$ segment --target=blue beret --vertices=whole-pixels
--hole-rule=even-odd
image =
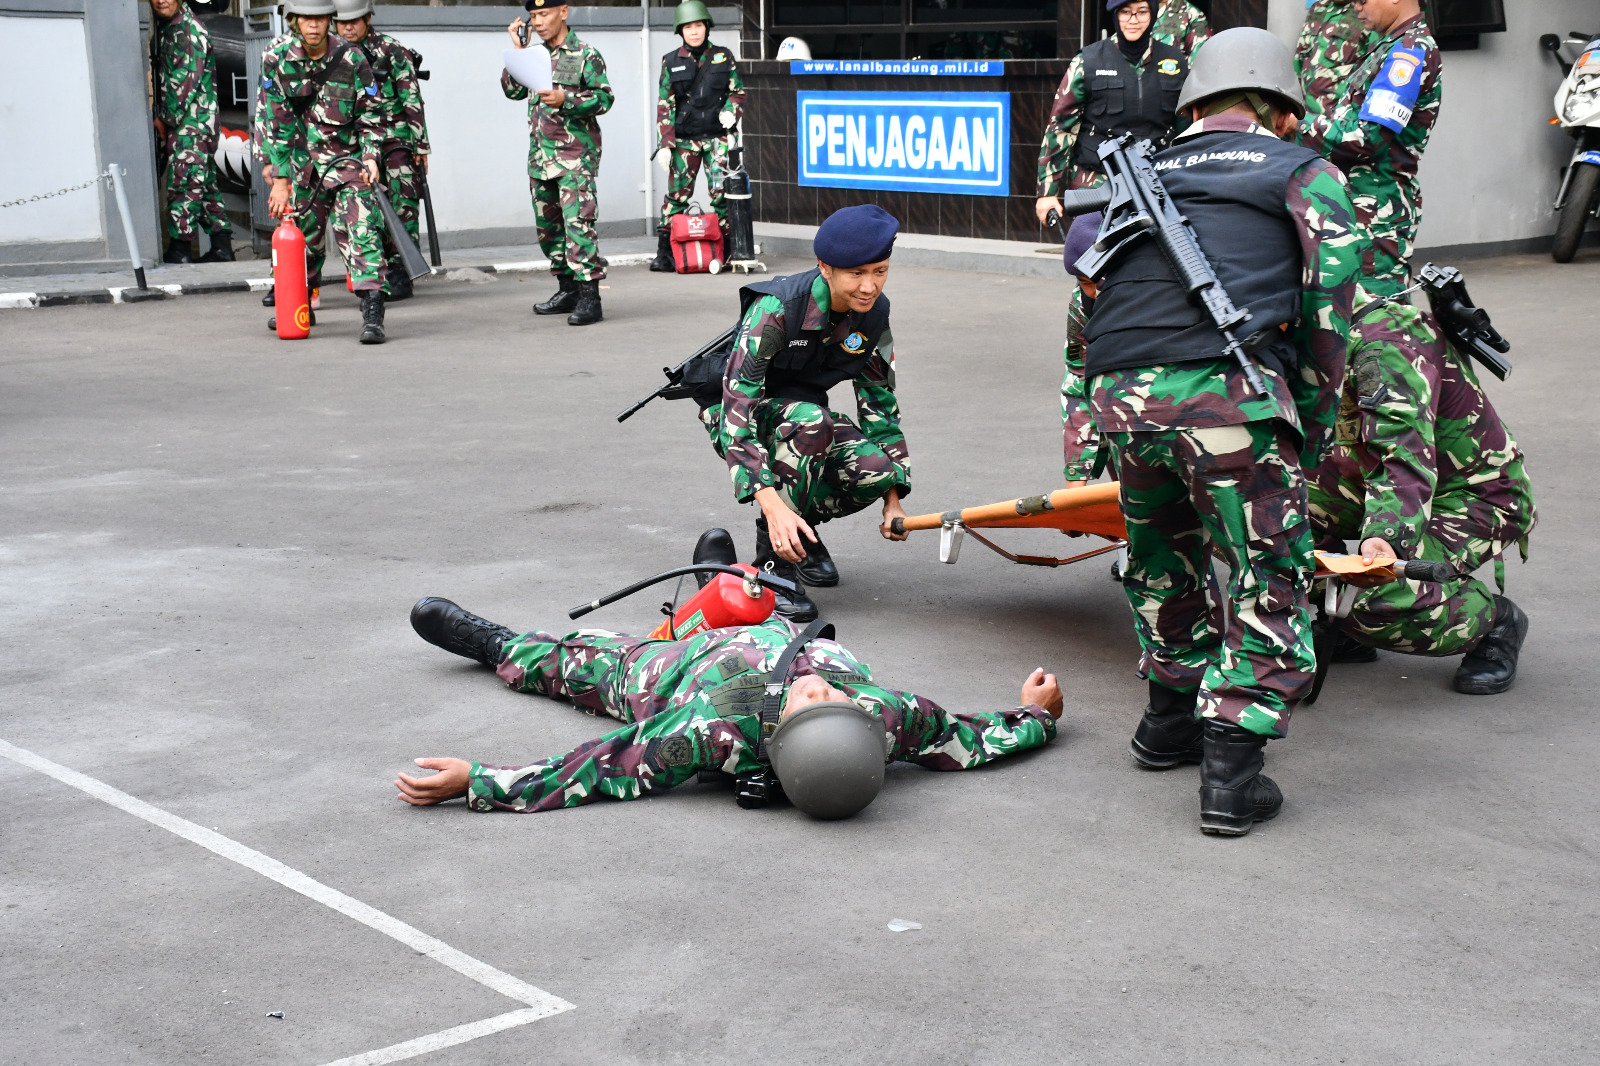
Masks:
[[[1090,249],[1096,239],[1102,219],[1102,212],[1097,212],[1076,217],[1066,235],[1063,257],[1066,268],[1069,272],[1076,273],[1074,268],[1076,261]]]
[[[817,259],[830,266],[848,268],[881,261],[890,257],[899,227],[898,221],[878,205],[864,204],[837,210],[820,225],[814,239],[814,252]]]

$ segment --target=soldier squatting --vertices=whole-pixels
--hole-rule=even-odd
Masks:
[[[1263,30],[1212,30],[1185,0],[1107,0],[1118,30],[1072,59],[1045,129],[1038,163],[1038,215],[1061,210],[1063,192],[1104,182],[1099,146],[1125,134],[1152,142],[1157,173],[1237,304],[1251,307],[1252,348],[1267,389],[1255,393],[1149,240],[1079,282],[1066,309],[1062,471],[1069,486],[1113,474],[1130,536],[1124,583],[1150,694],[1129,746],[1134,760],[1153,771],[1200,763],[1201,829],[1236,836],[1279,813],[1284,794],[1263,772],[1267,741],[1283,736],[1316,671],[1308,598],[1313,547],[1447,562],[1458,576],[1432,585],[1402,581],[1364,589],[1341,622],[1333,662],[1367,662],[1378,652],[1463,657],[1454,684],[1464,694],[1503,693],[1513,684],[1529,618],[1505,593],[1504,553],[1526,555],[1537,512],[1522,453],[1469,364],[1431,312],[1413,304],[1413,244],[1422,209],[1417,167],[1441,103],[1440,58],[1417,0],[1313,0],[1294,53]],[[1051,741],[1062,706],[1055,678],[1035,670],[1014,709],[963,715],[879,682],[819,624],[807,589],[838,584],[841,573],[817,530],[878,502],[886,539],[912,485],[909,447],[901,427],[886,282],[899,222],[872,204],[840,210],[816,231],[816,269],[744,286],[731,342],[698,397],[701,422],[740,502],[758,505],[753,560],[794,585],[767,623],[653,641],[596,630],[517,633],[431,596],[413,608],[412,625],[427,641],[491,667],[506,684],[614,717],[621,727],[571,751],[506,767],[452,759],[418,759],[431,776],[400,775],[401,798],[419,805],[465,795],[472,810],[543,811],[670,788],[700,774],[773,775],[798,808],[820,817],[848,816],[872,800],[889,759],[960,770]],[[288,0],[290,32],[264,54],[256,133],[276,215],[293,214],[306,232],[316,278],[329,225],[363,306],[363,341],[383,340],[384,297],[409,294],[386,256],[371,189],[383,183],[413,240],[428,143],[414,53],[372,28],[369,0]],[[533,309],[582,326],[601,321],[595,185],[602,145],[597,120],[615,101],[602,57],[568,27],[566,4],[526,0],[512,42],[549,51],[555,87],[535,94],[504,73],[503,94],[528,103],[530,195],[558,291]],[[231,257],[228,226],[215,193],[216,104],[205,32],[179,0],[153,0],[152,88],[170,215],[168,261],[197,257],[203,231],[215,260]],[[658,159],[669,172],[655,269],[670,268],[665,232],[703,167],[716,197],[745,96],[734,56],[709,41],[710,11],[691,0],[675,12],[682,45],[663,58],[658,89]],[[710,529],[695,548],[696,563],[734,563],[733,535]],[[1069,270],[1094,241],[1099,216],[1079,217],[1066,238]],[[829,408],[828,389],[851,382],[855,417]],[[1212,571],[1213,554],[1228,564],[1225,589]],[[1496,589],[1472,575],[1493,562]]]

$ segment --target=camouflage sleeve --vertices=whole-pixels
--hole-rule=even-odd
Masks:
[[[895,388],[894,351],[892,334],[886,326],[878,344],[863,370],[854,380],[859,427],[870,440],[879,445],[898,466],[909,468],[909,452],[900,424],[900,414]],[[902,491],[902,495],[908,494],[908,484]]]
[[[1182,49],[1187,57],[1192,59],[1197,49],[1211,37],[1212,33],[1207,15],[1193,4],[1189,4],[1191,18]]]
[[[203,89],[208,62],[209,38],[203,31],[193,33],[183,18],[173,18],[165,53],[169,60],[163,72],[165,76],[163,90],[158,96],[164,113],[160,116],[166,124],[174,127],[191,121]]]
[[[1411,73],[1411,78],[1420,78],[1412,108],[1404,109],[1403,119],[1395,114],[1378,121],[1367,116],[1366,96],[1373,87],[1367,86],[1360,107],[1352,97],[1311,122],[1307,144],[1345,171],[1357,166],[1378,165],[1395,154],[1403,156],[1419,153],[1437,117],[1441,97],[1440,82],[1441,61],[1438,49],[1420,44],[1408,36],[1390,47],[1389,56],[1402,47],[1423,48],[1424,55],[1420,73]]]
[[[356,89],[357,100],[356,119],[355,123],[360,156],[363,161],[381,159],[382,145],[386,135],[386,125],[382,109],[379,103],[376,79],[370,64],[358,48],[352,47],[346,50],[352,62],[353,83]]]
[[[258,116],[261,152],[273,169],[276,177],[291,178],[295,172],[291,154],[299,118],[289,103],[279,71],[275,53],[269,52],[263,58],[261,93],[258,104]]]
[[[657,121],[658,146],[672,147],[676,144],[675,121],[675,100],[670,87],[670,78],[667,60],[663,59],[658,86]]]
[[[400,113],[395,134],[401,140],[408,142],[413,152],[420,155],[430,153],[421,87],[415,63],[409,50],[397,44],[395,49],[397,53],[391,75],[399,105]]]
[[[1289,383],[1304,435],[1301,463],[1308,469],[1317,461],[1334,425],[1344,378],[1353,299],[1364,245],[1343,175],[1328,162],[1317,158],[1303,165],[1291,176],[1286,192],[1286,210],[1298,222],[1304,267],[1300,325],[1296,333],[1300,367]]]
[[[1050,115],[1047,119],[1038,165],[1038,197],[1058,196],[1066,186],[1072,171],[1072,153],[1081,116],[1080,110],[1086,98],[1081,55],[1072,58],[1067,72],[1057,90]]]
[[[722,113],[732,113],[736,126],[742,118],[742,111],[746,96],[743,80],[736,62],[731,68],[727,99],[722,108]]]
[[[1441,342],[1415,307],[1395,306],[1363,327],[1352,346],[1350,374],[1357,394],[1362,448],[1378,465],[1365,465],[1365,493],[1362,538],[1382,537],[1404,557],[1408,557],[1419,543],[1429,521],[1438,468],[1434,419],[1434,383],[1424,371],[1428,364],[1428,348]]]
[[[570,751],[521,766],[494,766],[475,761],[472,765],[467,800],[469,808],[476,811],[504,810],[527,813],[580,806],[602,798],[630,800],[680,785],[705,768],[718,768],[730,773],[743,773],[758,768],[749,740],[733,721],[719,717],[701,695],[686,703],[577,746]]]
[[[503,69],[500,80],[502,91],[505,97],[514,100],[521,100],[528,99],[530,95],[530,90],[512,77],[509,71]]]
[[[1063,430],[1064,479],[1069,481],[1090,480],[1097,476],[1101,465],[1099,432],[1092,417],[1085,377],[1085,347],[1082,337],[1086,316],[1082,290],[1076,288],[1069,304],[1067,330],[1064,352],[1065,371],[1061,391]]]
[[[885,690],[889,698],[901,704],[902,734],[898,738],[896,759],[916,763],[933,770],[948,771],[970,769],[1019,752],[1043,746],[1056,736],[1056,723],[1048,711],[1034,704],[1006,711],[966,714],[947,711],[932,701],[915,694]]]
[[[747,311],[729,358],[724,377],[720,441],[724,451],[738,502],[748,502],[760,488],[777,485],[777,478],[771,469],[767,451],[758,438],[755,414],[756,406],[764,400],[766,375],[772,359],[782,350],[786,340],[785,319],[782,302],[775,296],[762,296]]]
[[[597,50],[587,46],[579,87],[566,91],[566,97],[560,109],[565,114],[578,117],[597,116],[608,112],[614,101],[614,94],[608,78],[603,58]]]

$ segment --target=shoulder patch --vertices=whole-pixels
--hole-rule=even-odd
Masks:
[[[1368,90],[1359,115],[1360,120],[1374,122],[1396,133],[1402,132],[1408,124],[1420,94],[1423,65],[1427,56],[1424,48],[1396,45],[1390,52]]]

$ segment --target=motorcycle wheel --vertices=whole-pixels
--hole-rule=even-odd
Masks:
[[[1575,165],[1575,170],[1568,188],[1568,195],[1560,213],[1551,251],[1554,261],[1563,263],[1569,262],[1574,258],[1581,242],[1585,228],[1595,206],[1597,195],[1600,191],[1600,165],[1581,163]]]

